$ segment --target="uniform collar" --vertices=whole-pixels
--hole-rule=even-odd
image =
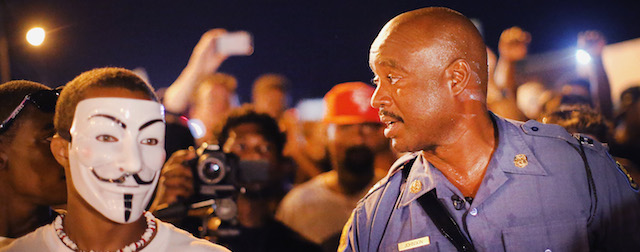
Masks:
[[[499,140],[498,146],[492,156],[491,165],[497,166],[506,173],[530,175],[538,175],[545,176],[547,173],[531,150],[524,138],[524,125],[520,122],[511,122],[492,113],[491,114],[498,128]],[[526,160],[522,158],[526,156]]]
[[[547,173],[524,140],[522,125],[516,122],[512,122],[499,117],[490,112],[498,130],[498,147],[495,149],[479,190],[474,200],[473,205],[479,204],[492,194],[509,179],[508,174],[528,175],[537,176],[546,176]],[[436,187],[439,183],[446,184],[451,184],[441,172],[427,162],[422,155],[417,155],[417,158],[412,167],[404,187],[398,207],[406,206],[419,197]],[[516,156],[518,156],[519,166],[516,165]],[[525,163],[522,157],[526,157],[526,165],[522,165]]]
[[[427,192],[435,188],[438,183],[438,180],[447,179],[442,174],[425,160],[422,154],[417,156],[415,161],[412,166],[404,187],[399,204],[399,207],[403,207],[409,204]]]

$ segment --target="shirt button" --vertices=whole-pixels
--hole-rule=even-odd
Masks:
[[[477,208],[472,208],[474,209],[471,209],[469,213],[471,214],[469,215],[475,216],[479,213],[478,212]]]
[[[545,252],[552,252],[552,250],[550,249],[546,249]]]

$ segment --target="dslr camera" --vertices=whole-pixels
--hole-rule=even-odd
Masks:
[[[230,196],[235,192],[241,191],[244,185],[255,183],[267,182],[269,165],[268,162],[261,160],[241,160],[235,155],[231,153],[225,153],[219,145],[203,143],[196,151],[197,157],[187,162],[192,169],[194,176],[194,189],[201,198],[206,198],[213,199]]]

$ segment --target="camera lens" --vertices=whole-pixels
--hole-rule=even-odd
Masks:
[[[216,184],[223,180],[226,174],[226,169],[222,160],[212,156],[205,155],[201,157],[201,159],[198,163],[198,175],[202,181],[208,184]]]
[[[221,174],[221,167],[216,163],[205,163],[203,169],[203,174],[207,179],[214,180],[220,176]]]

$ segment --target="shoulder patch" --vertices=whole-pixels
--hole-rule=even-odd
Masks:
[[[634,191],[638,192],[640,188],[638,184],[637,184],[629,173],[624,167],[624,166],[617,161],[616,160],[616,164],[619,170],[626,176],[630,186]]]

